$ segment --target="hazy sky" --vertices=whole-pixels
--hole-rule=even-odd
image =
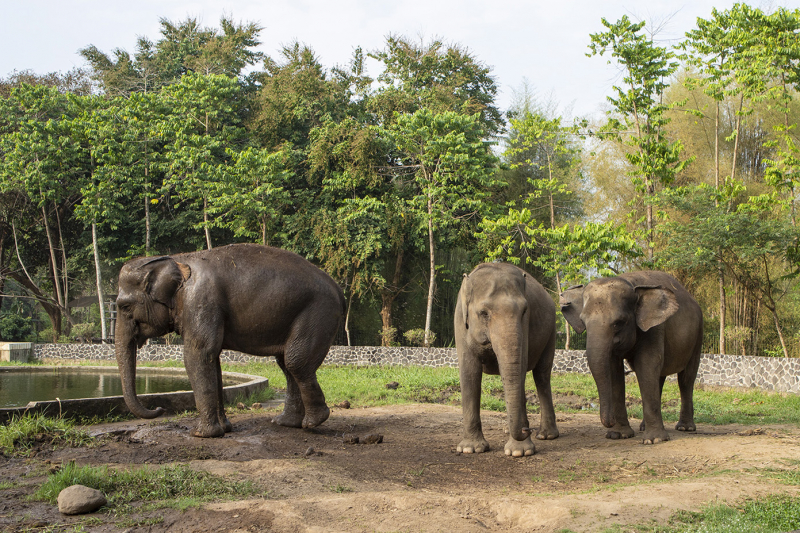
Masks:
[[[731,7],[734,2],[725,0],[666,1],[662,0],[621,1],[617,0],[396,0],[389,2],[374,0],[240,0],[236,1],[142,0],[123,2],[88,0],[0,0],[0,78],[16,70],[30,69],[38,73],[67,70],[85,65],[77,50],[91,44],[108,53],[119,47],[133,53],[137,36],[159,37],[159,18],[164,17],[176,22],[195,16],[203,25],[217,27],[221,15],[232,16],[236,21],[257,22],[263,26],[261,51],[275,57],[281,46],[297,40],[312,47],[325,67],[348,63],[355,47],[371,50],[383,47],[386,35],[393,34],[425,39],[437,38],[467,47],[479,60],[492,68],[500,90],[498,105],[505,110],[526,79],[542,101],[552,100],[574,115],[598,114],[619,75],[604,57],[586,58],[590,33],[602,31],[601,17],[614,22],[624,14],[635,20],[645,19],[663,27],[657,37],[666,41],[679,38],[695,25],[696,17],[709,18],[713,7],[722,10]],[[793,9],[800,6],[800,0],[776,2],[753,0],[750,4],[768,11],[779,5]],[[377,64],[368,65],[370,75],[378,75]]]

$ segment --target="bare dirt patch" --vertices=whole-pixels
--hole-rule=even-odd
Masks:
[[[287,532],[346,531],[557,531],[566,527],[575,531],[596,531],[617,524],[665,523],[676,510],[695,510],[712,501],[729,501],[779,492],[796,493],[796,488],[777,483],[758,474],[763,468],[798,468],[785,460],[800,460],[800,429],[793,426],[700,426],[696,435],[670,431],[672,441],[648,447],[636,440],[608,441],[596,414],[558,414],[560,439],[536,443],[535,456],[517,460],[504,456],[504,414],[483,412],[484,431],[493,449],[486,454],[459,454],[455,450],[461,432],[461,411],[459,407],[426,404],[357,409],[333,409],[331,418],[319,428],[303,430],[275,426],[269,422],[275,411],[257,410],[231,416],[235,431],[220,439],[198,439],[190,436],[194,418],[168,418],[93,426],[90,431],[103,437],[97,447],[56,449],[43,442],[32,459],[0,458],[0,482],[12,487],[0,490],[0,529],[37,531],[53,526],[82,524],[87,531],[264,531]],[[240,501],[211,503],[187,511],[167,510],[143,511],[124,517],[101,511],[88,517],[64,517],[51,505],[26,499],[58,465],[71,460],[84,464],[127,468],[135,465],[181,463],[232,479],[253,481],[262,491],[261,496]],[[380,444],[348,444],[352,436],[383,435]],[[123,519],[150,523],[119,528]]]

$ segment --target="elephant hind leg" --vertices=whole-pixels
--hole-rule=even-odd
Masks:
[[[675,427],[677,430],[682,431],[692,432],[696,431],[696,426],[694,420],[693,393],[694,385],[698,371],[701,355],[699,349],[696,354],[694,354],[684,370],[678,373],[678,382],[681,398],[681,408],[679,420]]]
[[[292,375],[299,391],[299,396],[304,414],[301,424],[303,428],[315,427],[327,420],[330,414],[330,410],[326,404],[324,394],[317,380],[316,371],[326,357],[339,325],[338,320],[334,321],[327,317],[323,309],[315,310],[299,318],[293,326],[291,335],[286,344],[284,359],[286,367],[286,371]]]
[[[285,356],[281,355],[276,357],[277,364],[285,375],[287,386],[283,412],[272,419],[273,423],[284,426],[300,428],[305,415],[305,411],[299,387],[292,373],[287,369],[285,361]]]

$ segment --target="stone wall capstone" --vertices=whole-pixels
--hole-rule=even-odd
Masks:
[[[800,359],[704,354],[701,361],[697,382],[709,385],[758,388],[772,391],[800,393]],[[448,367],[458,367],[458,359],[455,348],[426,348],[359,346],[332,346],[324,363],[330,365],[382,365]],[[90,360],[115,360],[114,345],[66,344],[36,344],[34,348],[34,359]],[[583,350],[556,350],[553,373],[590,373]],[[183,345],[144,345],[137,353],[137,360],[150,361],[182,360]],[[242,363],[264,359],[225,349],[220,357],[225,362]]]

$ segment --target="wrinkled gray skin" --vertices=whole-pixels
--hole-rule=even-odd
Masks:
[[[643,271],[624,274],[617,277],[596,279],[585,286],[572,287],[562,293],[560,303],[563,315],[578,333],[587,332],[587,361],[598,388],[601,421],[608,430],[606,438],[631,438],[635,434],[628,421],[625,400],[625,381],[623,361],[627,360],[636,375],[640,387],[644,416],[639,431],[644,431],[643,444],[653,444],[670,439],[664,427],[661,410],[661,395],[666,376],[677,373],[681,399],[680,417],[675,429],[682,431],[695,431],[693,400],[693,388],[700,362],[703,325],[701,309],[695,300],[673,276],[662,272]]]
[[[555,348],[555,305],[541,285],[517,267],[506,263],[483,263],[463,278],[454,315],[455,338],[459,364],[464,425],[462,441],[457,445],[457,451],[465,453],[483,453],[491,448],[484,437],[480,417],[480,402],[482,373],[502,376],[507,414],[509,440],[505,446],[505,454],[514,457],[532,456],[535,451],[526,411],[525,382],[527,372],[532,371],[540,403],[541,423],[535,437],[539,439],[556,439],[559,434],[556,424],[552,398],[550,380]]]
[[[233,429],[225,414],[222,399],[223,388],[219,355],[223,348],[260,356],[274,356],[286,377],[287,389],[284,411],[272,420],[275,424],[293,427],[314,427],[325,421],[330,414],[315,372],[325,357],[338,329],[344,308],[344,298],[341,289],[327,274],[296,254],[275,248],[250,244],[237,244],[204,251],[168,256],[139,258],[124,264],[119,276],[118,313],[115,334],[115,349],[126,403],[132,413],[142,418],[154,418],[164,411],[160,408],[149,410],[140,403],[135,391],[136,351],[148,339],[174,331],[183,337],[185,367],[193,389],[200,420],[193,434],[199,437],[220,437]]]

